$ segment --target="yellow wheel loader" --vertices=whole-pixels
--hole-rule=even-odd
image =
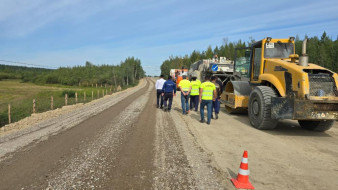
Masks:
[[[247,110],[251,125],[258,129],[272,129],[276,127],[278,120],[285,119],[289,119],[298,120],[301,127],[310,130],[321,131],[325,131],[331,128],[335,120],[338,120],[338,74],[315,64],[308,63],[308,57],[306,53],[306,47],[307,39],[303,40],[302,53],[301,57],[295,53],[295,49],[294,36],[287,39],[274,39],[268,37],[255,43],[250,47],[246,48],[236,49],[235,54],[234,73],[230,80],[226,84],[221,99],[228,113],[235,113]],[[248,51],[245,58],[248,65],[236,64],[236,60],[241,59],[242,61],[244,57],[236,58],[236,51]]]

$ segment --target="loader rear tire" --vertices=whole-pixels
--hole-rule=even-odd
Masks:
[[[278,122],[278,120],[274,119],[271,118],[271,98],[277,96],[275,91],[271,88],[267,86],[258,86],[254,88],[254,90],[250,93],[248,109],[248,113],[251,125],[256,128],[262,130],[274,129],[276,126]]]
[[[334,120],[324,120],[320,121],[304,120],[298,120],[298,122],[302,128],[309,130],[311,130],[321,132],[328,130],[333,126]]]

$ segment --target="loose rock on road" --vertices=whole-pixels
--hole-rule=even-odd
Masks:
[[[338,138],[337,121],[333,128],[324,133],[302,130],[295,121],[282,121],[274,131],[261,131],[250,127],[247,115],[229,115],[221,112],[218,120],[212,120],[210,126],[199,123],[199,112],[192,112],[185,116],[181,115],[180,98],[180,91],[174,99],[173,111],[169,113],[156,109],[154,83],[152,79],[141,80],[139,86],[115,94],[87,104],[69,113],[40,122],[28,128],[0,137],[0,189],[235,189],[230,182],[231,177],[236,177],[241,159],[243,150],[249,150],[249,158],[250,180],[257,189],[335,189],[338,185],[338,150],[337,146]]]

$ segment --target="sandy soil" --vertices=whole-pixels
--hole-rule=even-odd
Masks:
[[[185,126],[195,137],[201,147],[210,154],[217,168],[224,172],[228,182],[231,177],[236,177],[244,150],[248,150],[249,156],[250,180],[256,189],[262,189],[337,189],[338,185],[338,123],[336,122],[332,128],[324,133],[302,130],[296,121],[287,120],[280,122],[275,130],[267,131],[258,130],[250,126],[248,115],[230,115],[225,113],[223,104],[222,109],[218,120],[212,120],[210,125],[203,124],[199,123],[200,117],[199,113],[193,112],[187,116],[180,115],[185,122]],[[174,100],[174,109],[179,113],[181,112],[180,93],[178,91],[177,96]]]

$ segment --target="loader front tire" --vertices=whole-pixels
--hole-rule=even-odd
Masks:
[[[267,86],[258,86],[254,88],[254,89],[250,94],[249,100],[248,111],[249,119],[252,126],[258,129],[263,130],[273,129],[277,126],[278,120],[274,119],[271,118],[271,99],[272,97],[276,97],[276,92],[271,88]]]

